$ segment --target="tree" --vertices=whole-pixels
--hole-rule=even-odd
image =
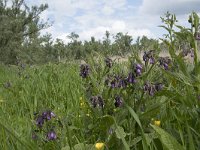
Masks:
[[[122,33],[121,32],[117,33],[114,37],[115,41],[115,47],[118,49],[116,49],[118,52],[118,54],[124,54],[128,52],[130,52],[131,44],[132,40],[133,40],[131,36],[126,33],[125,35]]]
[[[22,49],[24,43],[33,43],[33,42],[39,35],[39,31],[50,26],[47,22],[41,22],[40,19],[40,14],[49,7],[48,6],[47,4],[43,4],[38,7],[39,6],[36,6],[28,7],[24,1],[25,0],[13,0],[11,6],[7,6],[7,0],[0,0],[0,53],[0,61],[4,63],[14,64],[22,52],[23,47]]]
[[[75,59],[80,59],[81,57],[82,52],[83,48],[82,50],[83,46],[82,48],[82,42],[78,40],[79,36],[79,35],[74,32],[71,33],[71,34],[67,36],[71,41],[72,42],[68,43],[68,48],[70,49],[71,53],[70,55],[75,57]]]

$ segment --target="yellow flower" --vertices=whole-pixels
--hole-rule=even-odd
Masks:
[[[80,105],[82,107],[84,107],[84,102],[81,102]]]
[[[95,146],[96,150],[103,150],[105,145],[104,143],[96,143]]]
[[[159,120],[155,120],[154,122],[154,126],[155,125],[160,127],[161,121]]]
[[[4,101],[2,97],[0,95],[0,103],[3,103]]]

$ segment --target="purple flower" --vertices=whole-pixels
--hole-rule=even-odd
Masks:
[[[136,64],[136,69],[138,69],[142,70],[142,68],[143,68],[141,64]]]
[[[156,83],[155,85],[155,89],[158,91],[162,90],[163,88],[163,84],[161,83]]]
[[[149,59],[146,52],[144,52],[143,59],[143,61],[148,62]]]
[[[44,119],[49,120],[53,117],[55,117],[55,114],[53,112],[49,111],[46,111],[42,113],[43,120]]]
[[[120,96],[116,96],[115,99],[115,104],[114,102],[115,107],[119,107],[122,106],[123,102],[122,98]]]
[[[57,137],[55,131],[51,131],[47,133],[47,139],[50,140],[55,140]]]
[[[133,74],[131,71],[128,75],[127,79],[128,83],[135,83],[136,82],[134,74]]]
[[[137,64],[135,65],[134,66],[134,71],[136,76],[140,76],[142,73],[142,68],[143,68],[141,64]]]
[[[112,82],[111,80],[111,87],[114,88],[116,87],[116,84],[114,79]]]
[[[96,96],[92,96],[90,99],[91,103],[94,108],[96,108],[98,102],[98,98]]]
[[[148,91],[148,90],[150,86],[150,85],[147,81],[144,86],[144,91]]]
[[[157,92],[161,90],[162,90],[163,86],[163,84],[161,83],[151,84],[147,82],[146,82],[144,86],[144,90],[146,93],[147,91],[149,95],[152,96]]]
[[[39,115],[36,120],[36,125],[41,128],[42,127],[44,123],[44,119],[43,116]]]
[[[112,59],[108,58],[106,58],[105,61],[107,67],[110,68],[112,67]]]
[[[155,62],[155,60],[152,56],[150,59],[150,64],[154,64]]]
[[[166,70],[170,69],[169,68],[169,64],[171,63],[171,59],[168,58],[170,57],[160,57],[159,60],[160,66],[161,66]]]
[[[163,63],[165,64],[163,65],[165,70],[168,70],[168,64],[167,63]]]
[[[90,99],[91,103],[94,109],[95,108],[98,107],[96,106],[103,108],[104,106],[104,102],[101,96],[92,96]]]
[[[139,76],[141,75],[141,70],[140,69],[136,69],[136,75]]]
[[[90,70],[88,65],[86,64],[82,64],[80,67],[80,76],[82,76],[82,78],[86,78],[89,74],[89,70]]]
[[[150,64],[154,64],[155,62],[155,60],[153,56],[154,56],[154,51],[153,50],[149,50],[151,51],[144,52],[143,58],[143,62],[144,60],[146,64],[147,63],[150,61]]]
[[[148,90],[150,96],[153,96],[154,95],[156,90],[155,90],[154,86],[150,86]]]
[[[125,88],[127,86],[127,82],[126,79],[121,79],[119,82],[119,87]]]
[[[98,106],[102,108],[104,107],[104,102],[101,96],[98,96]]]

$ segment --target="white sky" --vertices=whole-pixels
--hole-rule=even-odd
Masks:
[[[48,32],[52,34],[53,38],[59,38],[67,42],[68,40],[66,36],[73,32],[78,33],[81,40],[89,40],[92,35],[97,39],[101,39],[105,34],[106,29],[112,33],[110,34],[115,34],[118,32],[128,33],[130,35],[135,39],[139,36],[145,35],[151,38],[157,38],[162,37],[165,31],[157,26],[162,25],[161,21],[160,16],[164,16],[167,11],[177,14],[177,18],[181,25],[188,25],[187,21],[189,13],[193,11],[200,12],[200,0],[24,0],[30,5],[38,5],[44,3],[48,3],[49,7],[42,15],[42,19],[46,20],[48,18],[54,22],[53,26],[42,32]]]

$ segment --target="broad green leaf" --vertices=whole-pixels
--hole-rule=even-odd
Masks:
[[[135,112],[130,106],[126,106],[133,117],[140,127],[142,130],[142,126],[138,116]]]
[[[159,138],[164,146],[169,150],[182,150],[184,149],[176,139],[164,130],[161,128],[154,125],[151,125],[156,132],[159,136]]]
[[[118,126],[116,130],[115,129],[116,137],[120,139],[121,139],[126,137],[126,133],[125,133],[123,128],[119,126]]]
[[[122,140],[123,143],[126,150],[130,150],[129,146],[125,139],[126,133],[125,133],[123,128],[117,125],[116,126],[116,131],[115,131],[118,138]]]

